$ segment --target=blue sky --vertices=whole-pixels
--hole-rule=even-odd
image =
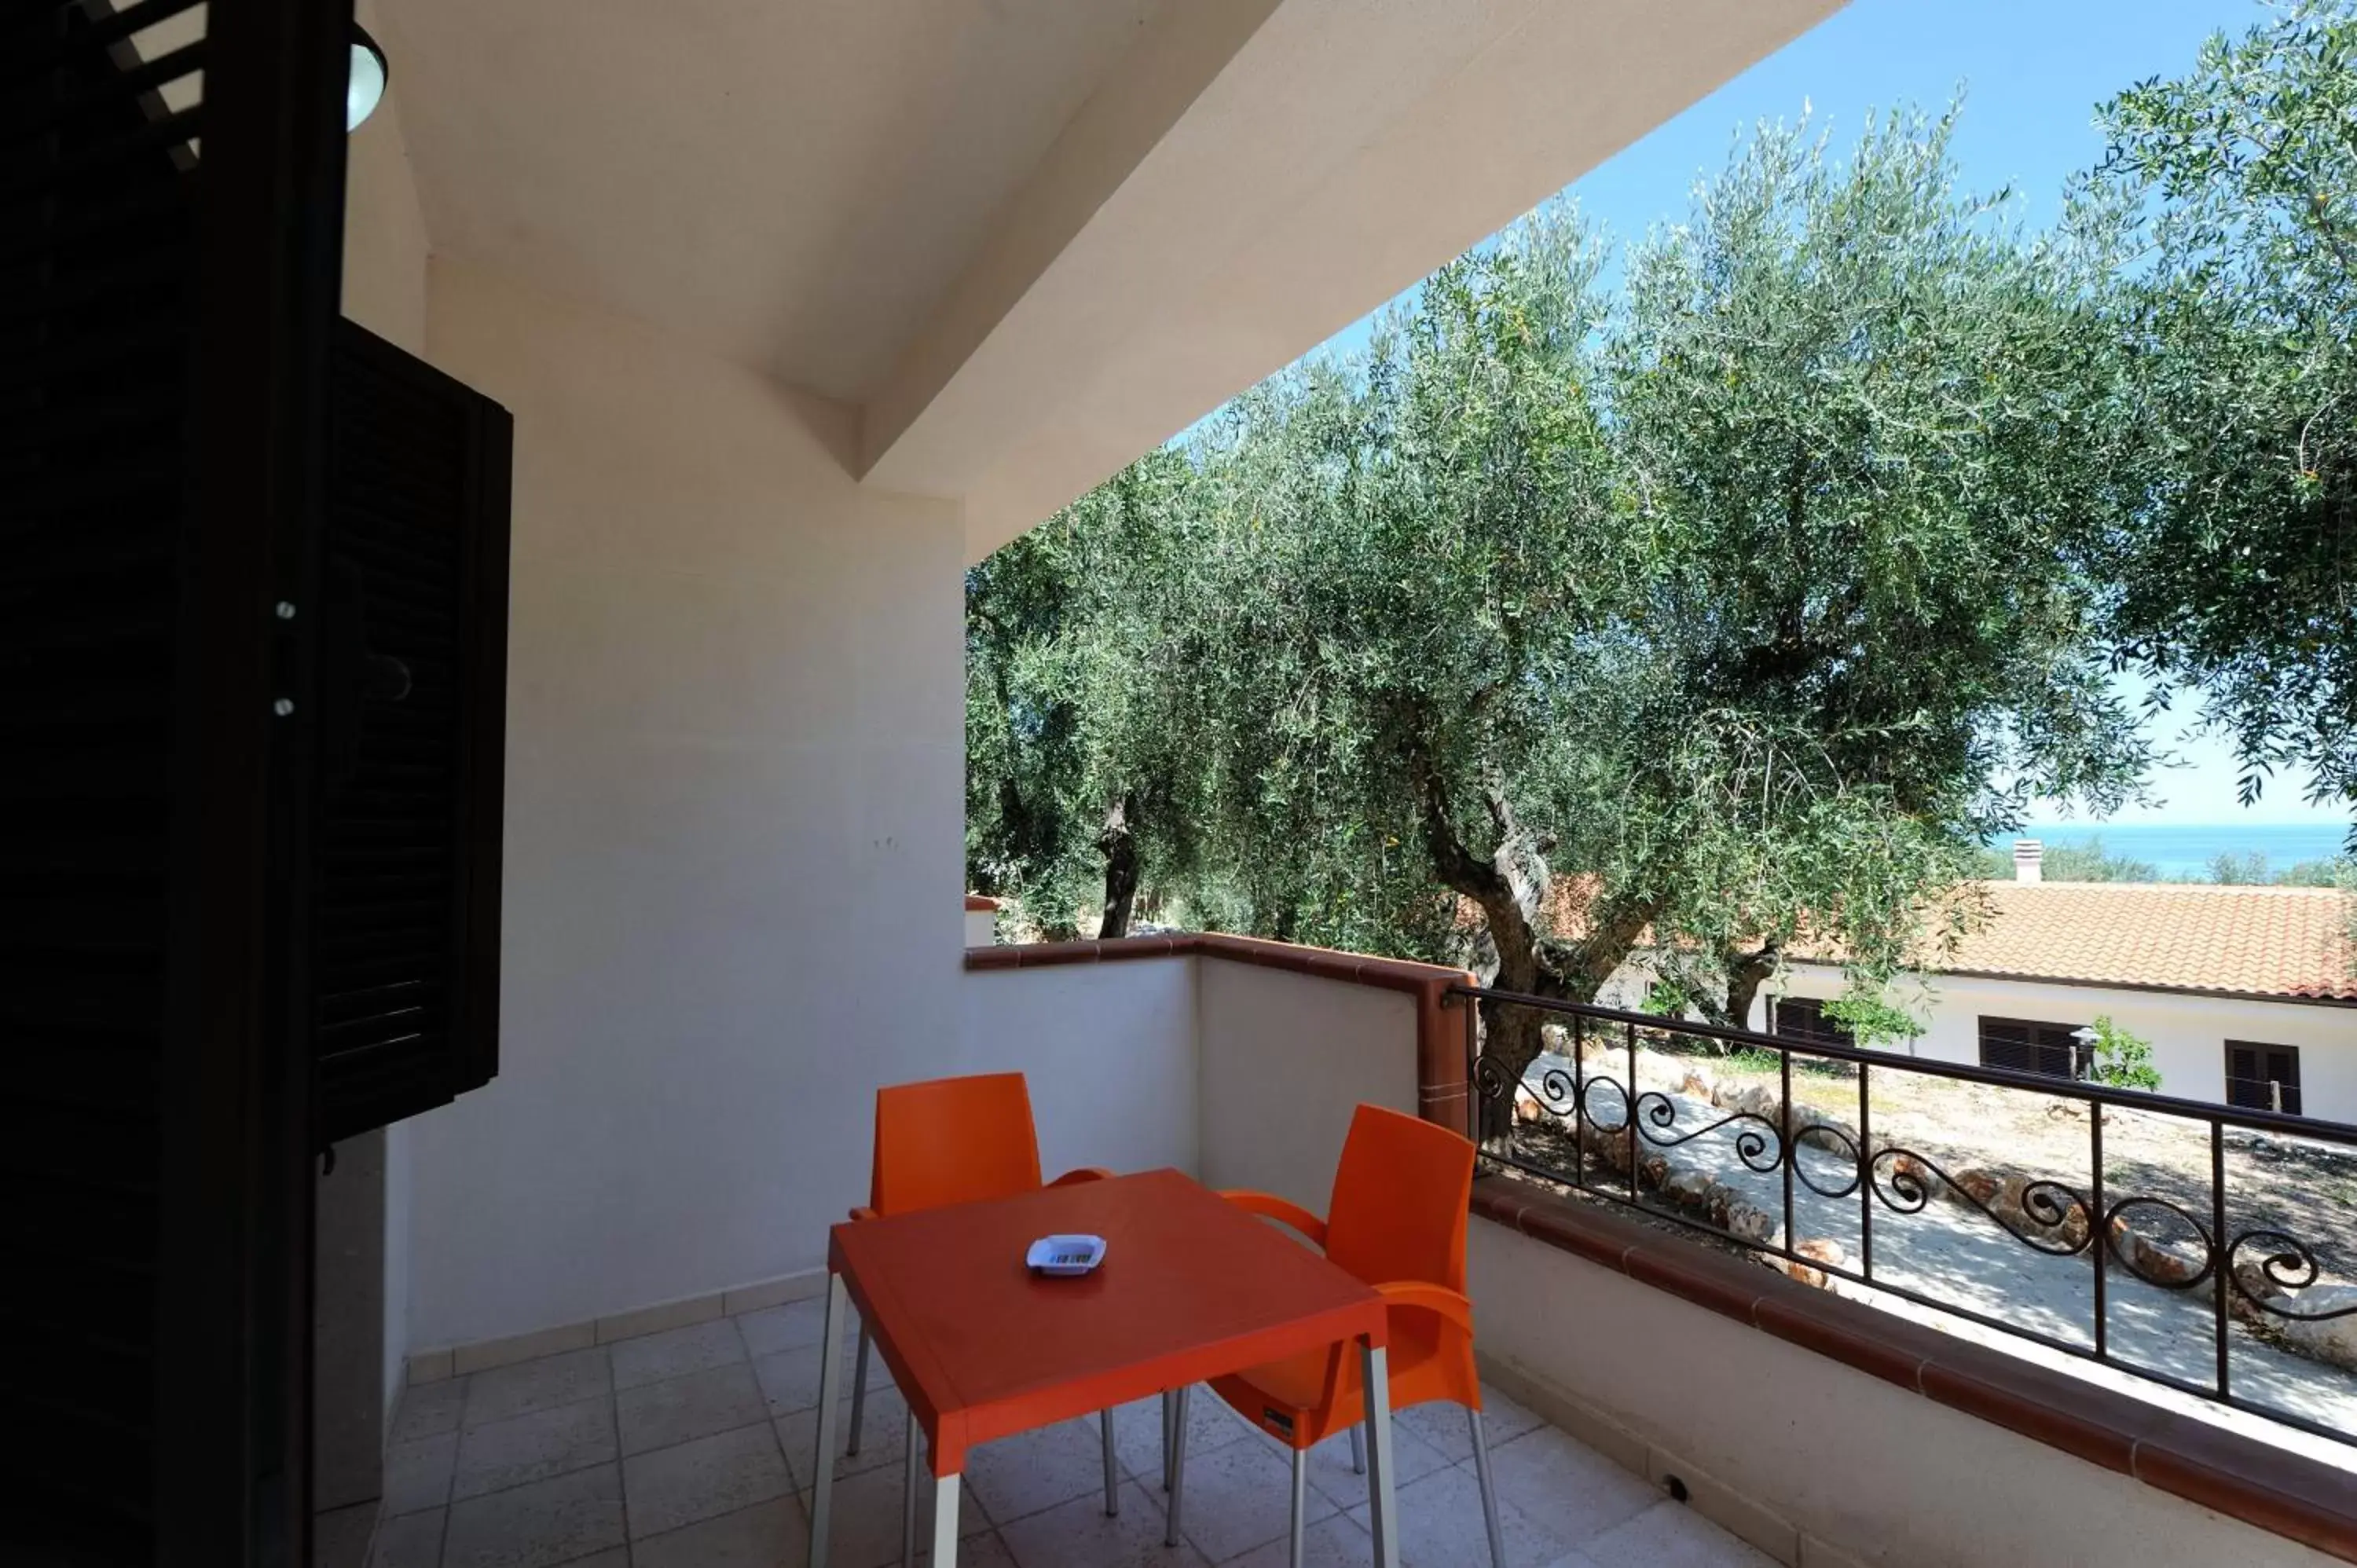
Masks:
[[[2041,226],[2056,218],[2066,177],[2098,161],[2104,149],[2091,113],[2096,102],[2139,79],[2188,70],[2202,39],[2217,30],[2244,31],[2265,15],[2251,0],[1857,0],[1847,8],[1571,186],[1584,210],[1622,242],[1641,236],[1651,224],[1682,217],[1694,181],[1724,166],[1734,138],[1763,119],[1796,121],[1806,108],[1841,141],[1857,133],[1868,111],[1909,103],[1937,110],[1962,87],[1966,102],[1953,146],[1968,184],[1983,193],[2011,186],[2025,222]],[[2180,823],[2347,822],[2345,813],[2306,804],[2306,776],[2275,779],[2257,807],[2246,811],[2236,801],[2237,771],[2228,746],[2214,738],[2181,735],[2192,705],[2183,700],[2153,734],[2179,762],[2153,778],[2154,805],[2127,809],[2113,821]],[[1349,350],[1364,346],[1368,321],[1340,333],[1329,347]]]

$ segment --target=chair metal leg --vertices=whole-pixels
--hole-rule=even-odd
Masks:
[[[1349,1434],[1352,1455],[1352,1468],[1354,1474],[1363,1476],[1367,1473],[1364,1444],[1364,1434],[1361,1427],[1354,1423],[1350,1429]]]
[[[1288,1568],[1304,1568],[1305,1536],[1307,1449],[1296,1447],[1291,1450],[1291,1487]]]
[[[1162,1411],[1162,1488],[1167,1493],[1172,1489],[1172,1461],[1174,1450],[1174,1414],[1176,1396],[1173,1391],[1165,1391],[1161,1398]]]
[[[901,1561],[902,1568],[913,1568],[918,1510],[918,1424],[914,1408],[909,1408],[906,1417]]]
[[[1177,1391],[1171,1431],[1170,1461],[1170,1499],[1166,1519],[1165,1546],[1177,1547],[1179,1543],[1186,1445],[1188,1388]]]
[[[1468,1412],[1477,1474],[1488,1536],[1491,1568],[1505,1568],[1505,1558],[1490,1460],[1480,1412],[1469,1407]]]
[[[1370,1529],[1376,1568],[1400,1568],[1389,1393],[1388,1359],[1385,1349],[1362,1343],[1362,1386],[1365,1391],[1369,1458]]]
[[[868,1329],[863,1319],[858,1335],[849,1423],[849,1435],[845,1455],[856,1455],[859,1451],[864,1413],[865,1394],[871,1344]]]
[[[1109,1518],[1119,1517],[1118,1477],[1116,1464],[1113,1410],[1109,1407],[1101,1412],[1101,1429],[1105,1515]]]

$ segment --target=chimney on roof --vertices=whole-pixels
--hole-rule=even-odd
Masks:
[[[2016,881],[2022,884],[2038,884],[2042,882],[2042,843],[2036,839],[2016,839],[2013,849]]]

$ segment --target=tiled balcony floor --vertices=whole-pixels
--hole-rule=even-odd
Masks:
[[[409,1388],[396,1420],[371,1568],[804,1568],[823,1309],[813,1300]],[[1118,1519],[1103,1515],[1101,1448],[1093,1419],[1044,1430],[977,1449],[965,1477],[962,1563],[975,1568],[1141,1568],[1149,1564],[1285,1564],[1288,1470],[1282,1451],[1201,1390],[1191,1402],[1183,1546],[1164,1548],[1157,1402],[1139,1402],[1116,1413],[1116,1453],[1125,1475]],[[1770,1560],[1494,1392],[1487,1417],[1509,1561],[1516,1568],[1731,1568]],[[1437,1405],[1403,1412],[1395,1426],[1404,1564],[1411,1568],[1473,1568],[1488,1557],[1463,1412]],[[862,1453],[838,1471],[834,1558],[837,1568],[880,1568],[898,1562],[904,1407],[876,1364]],[[1340,1437],[1312,1455],[1308,1561],[1318,1565],[1368,1563],[1365,1489]],[[358,1568],[337,1561],[333,1524],[321,1534],[320,1568]]]

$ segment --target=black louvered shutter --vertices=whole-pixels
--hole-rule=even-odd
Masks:
[[[0,1557],[140,1561],[153,1549],[156,1352],[154,1294],[160,1259],[163,1056],[169,899],[169,760],[187,444],[184,416],[197,271],[197,181],[173,166],[171,138],[190,129],[149,116],[86,16],[52,6],[14,13],[0,33],[0,912],[5,945],[0,966],[0,1250],[11,1284],[0,1294],[0,1337],[10,1347],[0,1426],[21,1435],[0,1494]]]
[[[312,961],[320,1136],[329,1142],[414,1114],[488,1081],[496,1069],[511,416],[499,405],[357,326],[341,322],[331,364],[320,671],[322,703]]]
[[[339,268],[349,0],[0,0],[0,1054],[1,1425],[16,1457],[0,1468],[0,1563],[296,1563],[307,1543],[311,1114],[298,935],[305,922],[313,629],[271,612],[314,587],[323,380]]]

